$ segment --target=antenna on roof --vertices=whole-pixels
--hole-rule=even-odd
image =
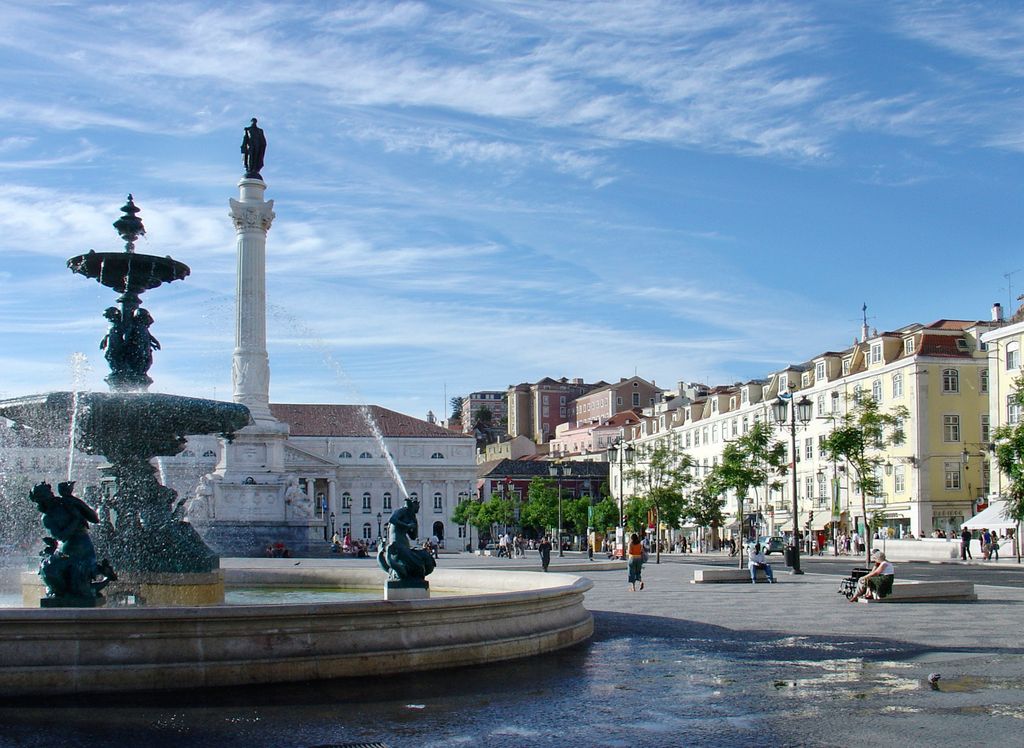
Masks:
[[[1023,269],[1016,269],[1016,270],[1005,273],[1003,275],[1007,282],[1008,304],[1008,309],[1013,309],[1012,299],[1013,301],[1012,286],[1012,276],[1019,272]]]

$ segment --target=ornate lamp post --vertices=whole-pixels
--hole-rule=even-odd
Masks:
[[[608,449],[608,455],[609,461],[614,461],[617,456],[618,466],[618,486],[619,522],[616,531],[616,543],[622,542],[624,545],[625,531],[623,482],[624,461],[632,462],[635,449],[631,444],[623,443],[620,437]]]
[[[382,521],[382,513],[378,512],[376,516],[378,527],[378,544],[382,538],[382,529],[381,525]]]
[[[333,540],[335,533],[335,524],[336,516],[334,512],[331,512],[329,516],[330,521],[331,533],[331,537]]]
[[[572,470],[570,465],[559,463],[552,463],[549,467],[549,474],[556,479],[558,494],[558,549],[560,557],[564,557],[564,550],[562,540],[562,477],[571,475]]]
[[[772,405],[772,412],[777,425],[789,428],[792,463],[791,481],[793,533],[791,549],[791,570],[793,574],[803,574],[799,564],[799,543],[798,488],[796,470],[798,457],[796,439],[797,419],[804,427],[811,421],[812,402],[805,396],[799,401],[793,403],[793,395],[780,395]]]

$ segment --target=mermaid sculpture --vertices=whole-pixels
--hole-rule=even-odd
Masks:
[[[426,586],[425,577],[434,570],[436,562],[428,551],[410,546],[410,540],[416,540],[418,535],[418,523],[416,517],[420,504],[416,498],[406,498],[404,506],[395,510],[389,520],[386,542],[382,540],[376,557],[382,569],[388,573],[391,580]]]
[[[99,592],[117,577],[107,559],[98,564],[93,544],[88,534],[88,524],[100,522],[94,509],[73,494],[74,482],[58,483],[58,495],[54,495],[50,484],[44,482],[37,484],[28,495],[42,514],[42,524],[51,535],[44,538],[45,548],[39,553],[43,557],[38,571],[47,588],[47,597],[41,600],[41,607],[92,607],[103,604],[104,598]]]

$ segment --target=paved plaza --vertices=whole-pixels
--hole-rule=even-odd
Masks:
[[[194,745],[243,746],[323,746],[378,741],[390,746],[648,746],[975,746],[980,742],[1015,745],[1024,727],[1024,648],[1020,640],[1024,587],[979,584],[975,603],[850,604],[834,590],[854,560],[812,560],[804,576],[793,577],[773,558],[779,584],[689,584],[698,565],[729,563],[728,558],[667,556],[644,567],[645,590],[629,592],[623,565],[571,556],[552,559],[552,570],[583,574],[595,583],[585,600],[595,617],[595,637],[586,645],[531,660],[403,677],[231,689],[204,693],[121,696],[61,708],[61,724],[55,726],[42,709],[26,704],[0,704],[0,746]],[[442,555],[443,567],[539,569],[535,552],[523,560]],[[1024,577],[1024,570],[1005,560],[998,567],[1008,578]],[[930,574],[963,570],[958,564],[929,565]],[[362,564],[368,561],[290,560],[305,564]]]

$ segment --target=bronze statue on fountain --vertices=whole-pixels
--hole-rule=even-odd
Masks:
[[[135,253],[135,242],[146,233],[131,194],[114,226],[125,243],[124,252],[90,252],[68,259],[68,268],[118,292],[118,306],[109,307],[102,313],[111,325],[100,344],[111,371],[105,380],[112,392],[57,392],[0,401],[0,415],[28,427],[66,434],[73,429],[73,447],[89,454],[103,455],[110,464],[102,468],[104,489],[91,488],[99,500],[96,512],[67,491],[56,498],[38,485],[33,493],[52,536],[45,549],[42,574],[54,598],[85,596],[84,576],[98,567],[84,528],[95,523],[97,545],[124,580],[132,576],[160,574],[207,574],[219,568],[219,559],[188,522],[183,521],[176,493],[159,482],[152,458],[180,453],[188,435],[218,433],[228,437],[251,422],[248,409],[241,404],[148,392],[153,354],[161,346],[150,330],[154,319],[141,305],[140,294],[163,284],[186,278],[190,272],[188,266],[172,258]],[[65,526],[56,517],[78,517],[65,539],[49,526]]]

